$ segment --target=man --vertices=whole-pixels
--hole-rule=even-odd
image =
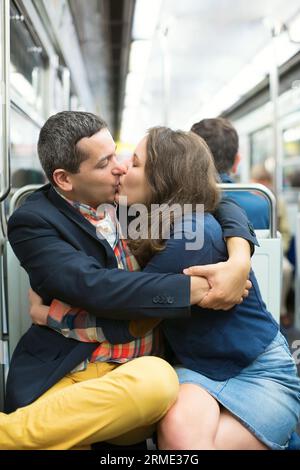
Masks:
[[[39,157],[50,183],[36,192],[14,213],[9,222],[9,240],[17,256],[29,275],[32,288],[49,304],[54,297],[71,305],[79,306],[98,317],[104,341],[120,345],[136,339],[131,333],[129,320],[137,318],[168,318],[189,317],[190,304],[200,304],[207,291],[207,282],[199,277],[180,275],[154,275],[117,269],[117,259],[108,239],[97,237],[97,227],[102,221],[97,209],[102,203],[113,203],[120,175],[127,169],[116,161],[115,144],[104,121],[90,113],[63,112],[49,118],[41,130],[38,147]],[[136,433],[140,437],[150,434],[144,430],[159,420],[175,400],[178,386],[171,368],[165,361],[156,357],[143,357],[143,347],[137,353],[128,352],[127,363],[118,366],[109,354],[99,355],[99,343],[87,343],[70,340],[51,330],[34,325],[21,339],[12,358],[7,384],[6,410],[10,412],[33,402],[30,406],[9,415],[30,423],[31,427],[22,430],[22,448],[34,448],[36,438],[42,448],[68,448],[80,442],[84,444],[114,438],[140,428]],[[232,260],[208,271],[208,282],[213,282],[219,275],[223,280],[226,267],[231,273],[233,266],[237,266],[238,276],[231,278],[230,286],[221,283],[225,293],[225,300],[211,293],[204,299],[218,309],[220,304],[228,308],[234,302],[239,301],[244,290],[244,281],[240,289],[238,278],[246,279],[249,267],[249,244],[244,240],[229,238],[228,245]],[[246,219],[234,204],[225,210],[224,237],[241,236],[253,243],[255,239]],[[6,421],[6,431],[10,436],[5,441],[7,445],[16,438],[14,428]],[[45,430],[43,439],[38,433],[42,421]],[[80,413],[85,420],[85,426],[75,419]],[[120,319],[124,320],[125,328],[119,328]],[[59,418],[62,414],[65,425],[61,424]],[[125,437],[124,443],[133,439]],[[79,366],[84,369],[74,371]]]
[[[204,119],[193,125],[191,131],[203,138],[209,147],[213,156],[217,170],[223,183],[233,183],[234,181],[230,176],[236,174],[241,158],[239,151],[239,140],[238,135],[235,129],[229,121],[223,118],[213,118],[211,119]],[[248,217],[255,229],[269,229],[269,211],[268,202],[263,198],[256,194],[247,191],[231,192],[229,191],[225,193],[231,197],[245,210]]]

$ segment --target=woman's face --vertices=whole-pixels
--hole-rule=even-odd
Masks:
[[[147,155],[146,151],[147,137],[144,137],[137,146],[129,162],[127,173],[120,177],[120,183],[118,188],[118,192],[116,196],[116,203],[125,204],[119,196],[127,196],[127,205],[138,204],[146,204],[147,198],[149,194],[149,189],[145,174],[145,167]]]

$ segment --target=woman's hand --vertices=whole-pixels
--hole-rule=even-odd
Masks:
[[[49,307],[43,304],[42,298],[34,291],[30,288],[28,293],[30,310],[29,311],[31,318],[33,323],[39,325],[47,325],[47,319],[49,312]]]

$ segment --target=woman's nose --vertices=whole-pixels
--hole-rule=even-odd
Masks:
[[[132,165],[132,157],[130,157],[126,158],[124,161],[123,159],[123,164],[126,165],[127,169],[128,170]]]

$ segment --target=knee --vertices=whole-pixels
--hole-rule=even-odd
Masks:
[[[177,375],[172,367],[164,360],[157,357],[145,357],[135,360],[140,362],[141,371],[143,371],[141,380],[138,381],[137,386],[137,393],[139,393],[144,404],[143,410],[149,417],[151,422],[155,422],[162,418],[169,409],[175,402],[177,398],[179,390],[179,384]]]
[[[191,426],[191,423],[177,402],[168,412],[159,423],[157,428],[158,438],[158,448],[161,450],[193,450],[197,449],[206,450],[215,450],[214,442],[211,435],[204,429],[201,432],[201,426],[195,429],[195,426]]]
[[[178,408],[175,404],[167,413],[159,423],[157,428],[158,436],[158,445],[159,449],[168,450],[178,450],[182,449],[183,440],[182,437],[186,435],[185,431],[189,432],[189,429],[185,430],[185,421],[183,415],[179,412]]]

